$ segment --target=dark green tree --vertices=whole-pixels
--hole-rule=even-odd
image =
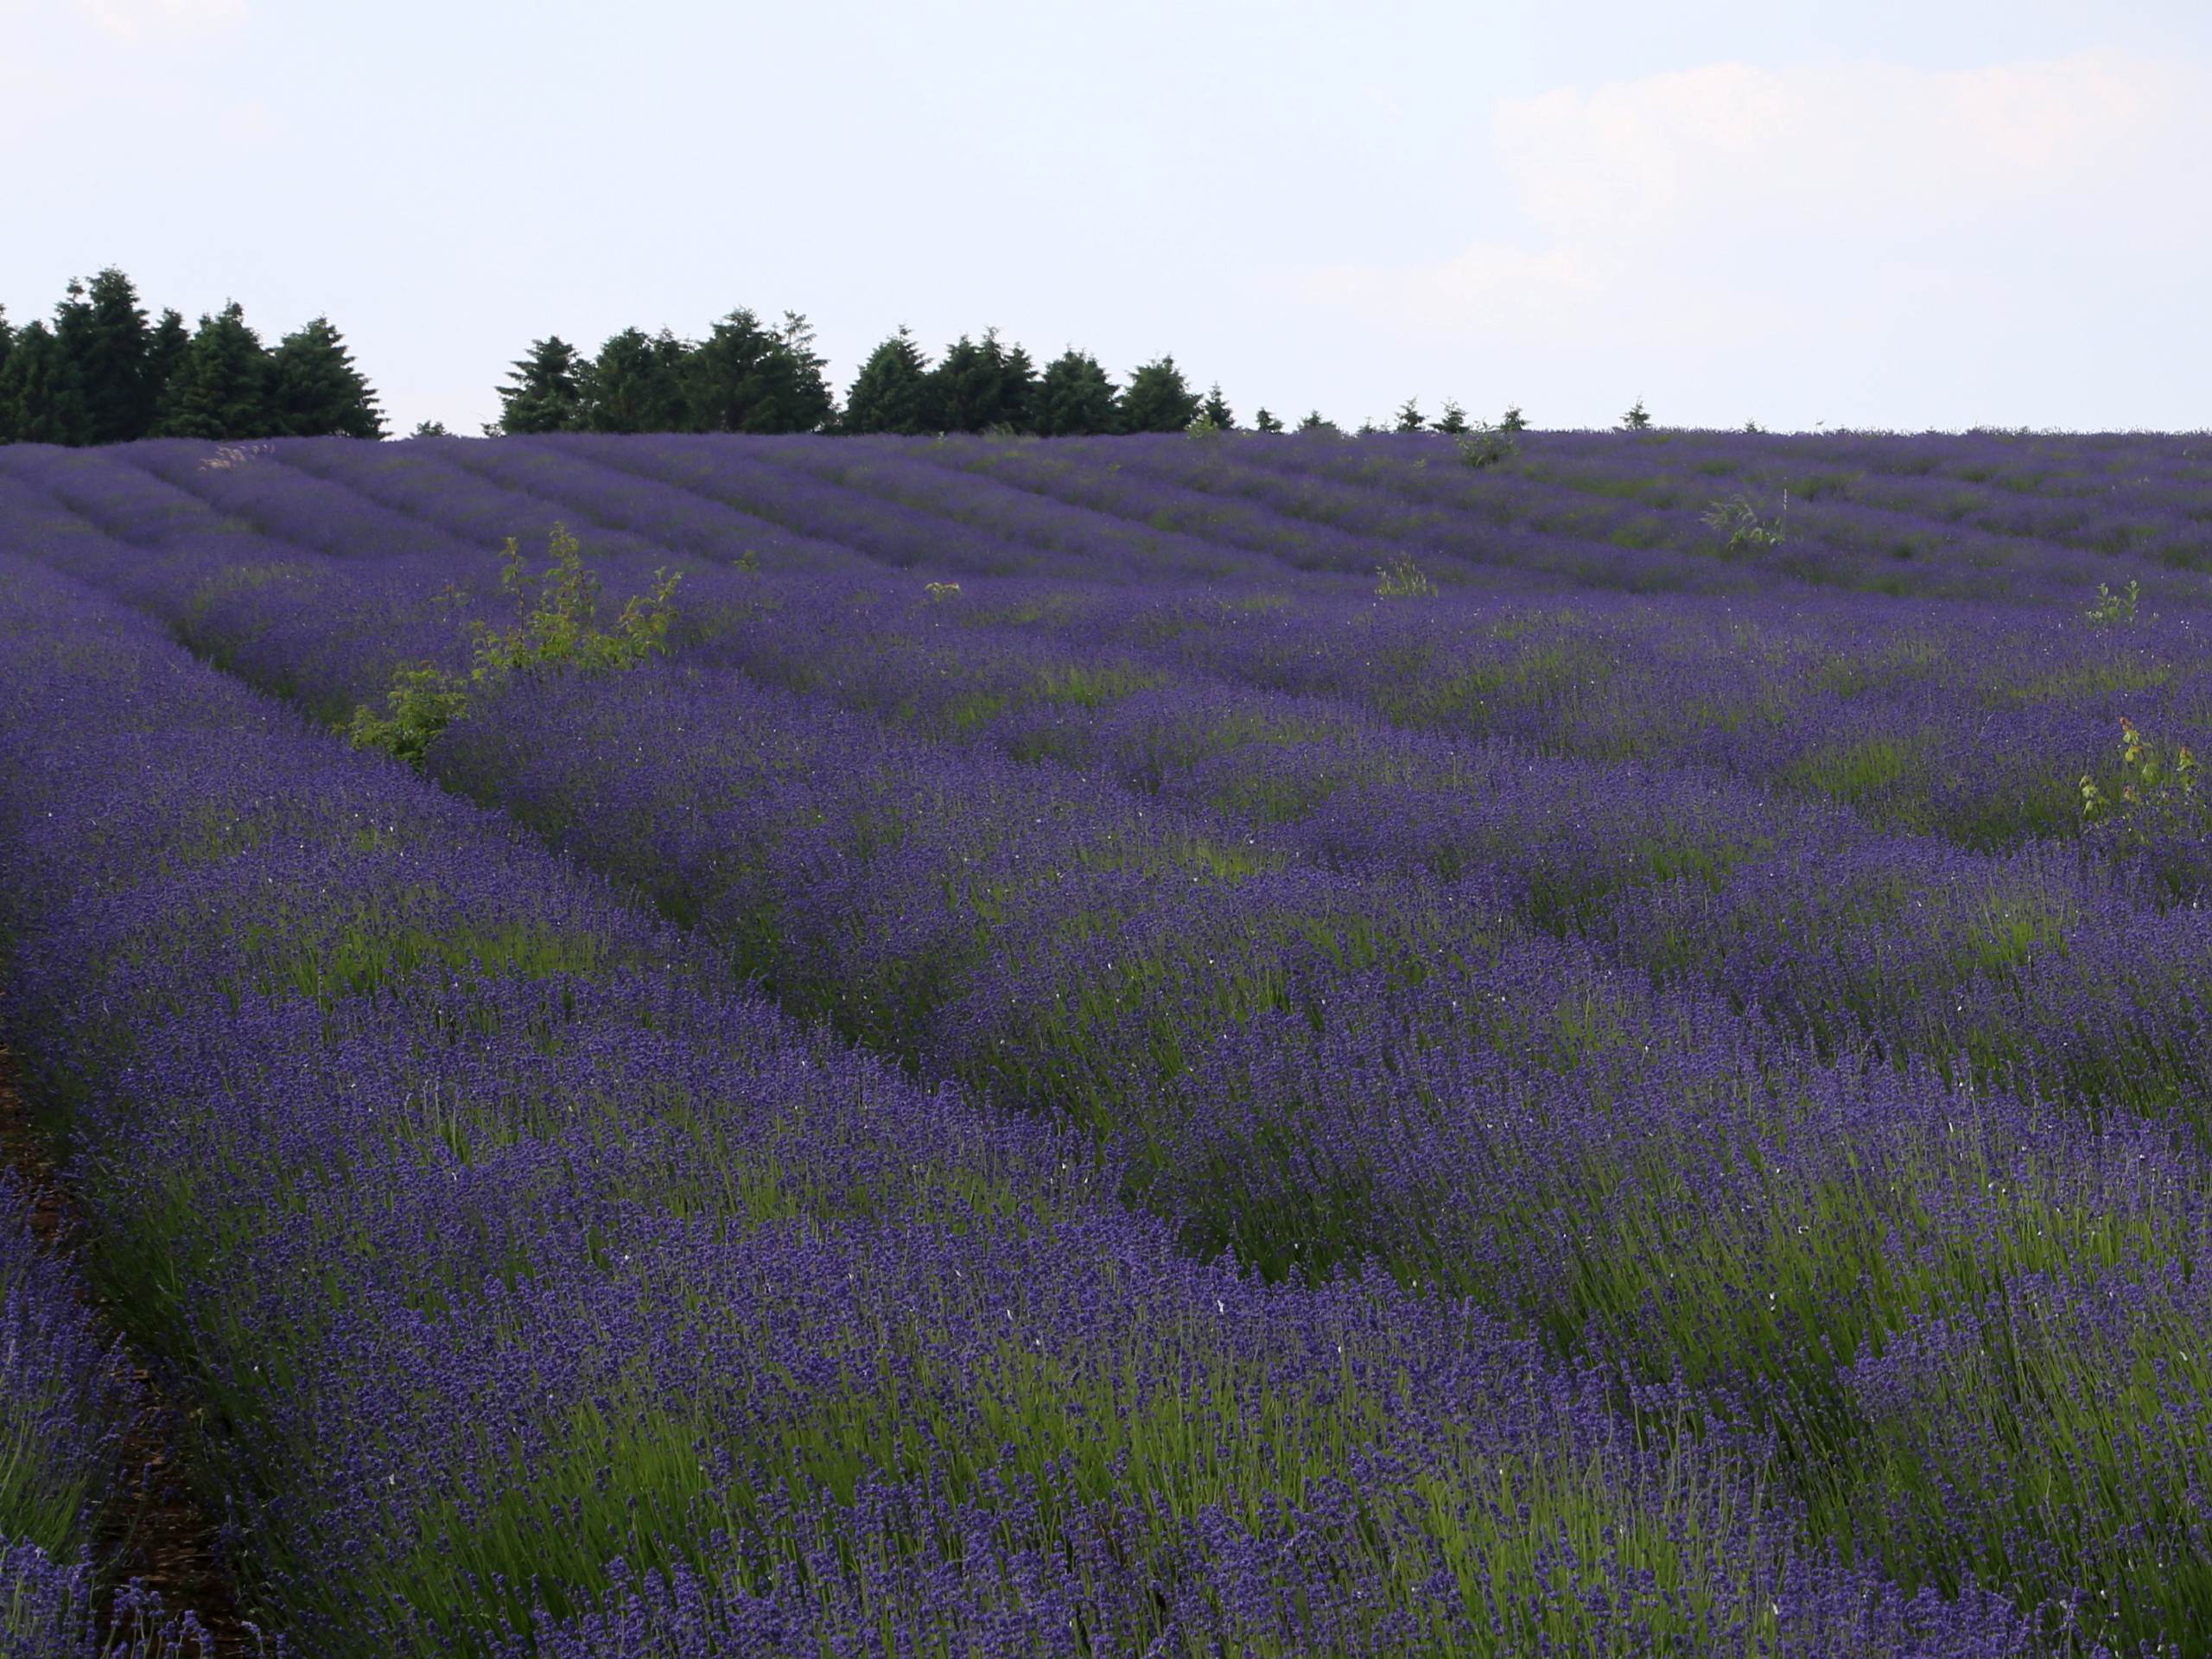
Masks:
[[[1517,404],[1510,404],[1498,423],[1500,429],[1510,435],[1517,435],[1526,429],[1527,423],[1521,409]]]
[[[1469,429],[1465,411],[1454,400],[1447,398],[1443,404],[1443,414],[1430,424],[1437,433],[1455,436],[1465,433]]]
[[[444,437],[451,435],[442,422],[433,419],[427,419],[418,423],[410,435],[416,438]]]
[[[1316,410],[1313,410],[1300,422],[1297,430],[1301,433],[1323,433],[1340,435],[1342,430]]]
[[[13,346],[15,333],[7,318],[4,305],[0,305],[0,384],[4,384],[7,361]],[[0,410],[0,443],[10,442],[10,434],[5,423],[6,417],[4,410]]]
[[[1138,367],[1119,399],[1117,429],[1124,433],[1179,432],[1187,428],[1198,413],[1202,399],[1191,391],[1171,354]]]
[[[158,428],[161,435],[226,441],[275,435],[281,432],[271,402],[271,358],[257,334],[245,321],[241,306],[234,300],[213,316],[203,315],[172,378],[166,410]]]
[[[1254,429],[1257,433],[1267,434],[1280,433],[1284,430],[1283,423],[1263,406],[1255,414]]]
[[[1417,433],[1425,429],[1427,423],[1415,398],[1410,397],[1396,411],[1395,430],[1399,433]]]
[[[688,421],[692,430],[765,434],[810,432],[829,425],[836,415],[835,403],[823,374],[824,360],[814,351],[814,334],[803,315],[786,312],[781,329],[766,328],[753,311],[740,307],[715,323],[708,338],[690,351],[686,365]]]
[[[181,315],[174,308],[165,308],[150,334],[147,358],[147,377],[152,409],[152,429],[158,429],[171,408],[171,388],[189,345],[191,334]]]
[[[1645,410],[1640,396],[1622,418],[1622,426],[1624,430],[1641,431],[1648,429],[1652,424],[1650,416]]]
[[[928,360],[904,324],[894,335],[882,341],[865,361],[849,390],[840,425],[842,431],[856,434],[880,433],[914,435],[928,430]]]
[[[71,363],[51,329],[41,321],[35,320],[15,335],[4,365],[0,365],[0,435],[11,442],[73,445],[85,443],[90,418]]]
[[[73,279],[57,313],[55,335],[85,398],[88,442],[102,444],[127,442],[145,436],[154,425],[160,388],[150,380],[149,357],[150,340],[146,316],[130,278],[119,270],[111,266],[99,271],[88,285]]]
[[[317,317],[283,339],[270,358],[270,397],[278,429],[289,436],[340,435],[373,440],[385,436],[379,399],[359,372],[339,331],[324,317]]]
[[[1095,435],[1114,431],[1116,388],[1096,359],[1089,353],[1071,346],[1046,367],[1033,392],[1026,421],[1028,429],[1045,436]]]
[[[1224,431],[1232,430],[1235,425],[1233,411],[1227,404],[1217,381],[1211,385],[1200,410],[1201,416],[1216,428]]]
[[[925,396],[931,429],[944,431],[979,432],[992,427],[1026,427],[1037,378],[1026,350],[1001,343],[995,328],[987,328],[980,341],[963,334],[928,374]]]
[[[501,429],[508,434],[532,434],[575,429],[582,423],[581,362],[575,348],[556,335],[532,341],[524,358],[513,362],[508,383],[499,390],[502,403]]]
[[[583,427],[594,431],[622,433],[660,432],[683,429],[686,423],[685,375],[690,347],[667,330],[652,337],[633,326],[610,337],[579,376]]]

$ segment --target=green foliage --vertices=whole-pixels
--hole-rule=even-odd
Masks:
[[[2091,775],[2084,774],[2079,783],[2085,823],[2113,824],[2125,841],[2140,842],[2161,835],[2202,835],[2208,827],[2205,798],[2196,792],[2199,764],[2190,748],[2177,746],[2171,758],[2127,719],[2121,720],[2121,781],[2117,798],[2107,793]]]
[[[451,435],[442,422],[432,419],[427,419],[419,423],[410,435],[413,437],[443,437]]]
[[[1376,568],[1378,582],[1374,591],[1378,597],[1433,597],[1439,590],[1409,555],[1402,555],[1388,565]]]
[[[1642,431],[1649,429],[1652,423],[1640,396],[1622,418],[1622,429],[1631,431]]]
[[[556,335],[532,341],[524,357],[513,362],[507,384],[499,389],[503,413],[499,426],[508,434],[532,434],[573,429],[582,424],[582,404],[580,381],[580,359],[575,347]]]
[[[578,382],[582,406],[582,424],[594,432],[639,433],[683,429],[686,418],[684,372],[690,347],[664,328],[657,337],[630,327],[604,341],[596,358],[579,372]]]
[[[530,569],[514,537],[504,545],[501,587],[515,606],[516,623],[505,629],[474,622],[472,665],[465,675],[449,674],[430,664],[409,664],[396,671],[385,717],[358,706],[347,730],[355,748],[378,748],[421,769],[431,744],[452,722],[465,716],[472,696],[498,689],[517,677],[548,668],[603,673],[632,670],[666,648],[666,636],[676,613],[671,601],[681,575],[658,571],[648,594],[630,597],[610,627],[600,626],[600,582],[583,562],[580,543],[563,524],[555,524],[549,541],[549,563],[542,571]]]
[[[1027,423],[1028,429],[1042,436],[1088,435],[1109,433],[1114,429],[1116,388],[1094,356],[1071,347],[1047,366],[1033,390]]]
[[[2137,620],[2140,594],[2139,582],[2131,580],[2124,592],[2113,593],[2105,583],[2099,583],[2097,601],[2083,614],[2086,620],[2096,626],[2131,626]]]
[[[1297,430],[1302,434],[1325,434],[1329,435],[1342,436],[1341,429],[1325,417],[1317,410],[1313,410],[1300,422]]]
[[[1209,423],[1214,429],[1221,431],[1233,430],[1236,424],[1233,411],[1226,400],[1217,381],[1211,387],[1200,411],[1200,418]]]
[[[839,430],[855,434],[880,433],[914,435],[928,430],[928,360],[903,324],[894,335],[880,344],[865,361],[849,390]]]
[[[270,355],[257,333],[244,320],[242,307],[233,300],[214,316],[203,315],[188,345],[169,385],[157,435],[226,440],[277,435],[281,429],[272,400]]]
[[[87,286],[73,281],[57,320],[56,337],[72,364],[85,397],[87,442],[102,444],[130,441],[145,435],[152,425],[160,386],[149,379],[149,322],[129,276],[111,266],[99,272]]]
[[[957,582],[933,582],[925,584],[925,591],[928,600],[933,603],[944,601],[959,595],[961,592],[960,585]]]
[[[1731,552],[1760,551],[1783,544],[1786,538],[1788,493],[1785,488],[1779,518],[1771,525],[1762,520],[1748,499],[1740,493],[1711,503],[1701,521],[1724,537],[1726,549]]]
[[[1448,398],[1444,403],[1442,415],[1431,423],[1433,429],[1440,434],[1457,437],[1469,430],[1469,424],[1464,409],[1454,400]]]
[[[1264,407],[1261,407],[1256,412],[1254,423],[1254,431],[1262,434],[1276,434],[1284,430],[1283,423]]]
[[[1400,434],[1420,432],[1426,429],[1427,422],[1418,405],[1417,399],[1410,397],[1396,410],[1395,430]]]
[[[716,322],[707,339],[690,350],[685,365],[689,430],[760,434],[804,433],[824,429],[835,417],[835,404],[824,376],[825,361],[814,349],[814,332],[804,315],[786,311],[780,328],[766,328],[751,310],[740,308]]]
[[[372,440],[385,436],[378,398],[359,372],[340,334],[326,317],[317,317],[281,340],[270,360],[270,394],[275,425],[284,435],[298,436],[340,435]]]
[[[1518,404],[1510,404],[1498,423],[1500,429],[1509,434],[1516,435],[1526,429],[1527,423]]]
[[[1500,464],[1517,454],[1517,439],[1510,430],[1477,421],[1470,424],[1463,423],[1463,430],[1457,435],[1457,446],[1461,461],[1471,468],[1483,469]]]
[[[1139,367],[1119,398],[1117,429],[1127,434],[1185,431],[1199,412],[1202,399],[1190,389],[1171,353]]]
[[[86,441],[90,419],[76,376],[54,334],[42,321],[35,320],[16,335],[4,365],[0,365],[0,436],[10,442],[77,445]]]
[[[979,433],[993,427],[1026,428],[1038,379],[1025,347],[1001,343],[995,328],[987,328],[980,342],[961,335],[927,377],[925,390],[927,429]]]

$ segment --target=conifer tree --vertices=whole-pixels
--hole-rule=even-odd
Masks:
[[[323,317],[317,317],[282,340],[270,359],[270,400],[276,429],[286,435],[300,436],[340,435],[374,440],[384,436],[379,400],[358,370],[339,332]]]
[[[663,432],[686,429],[685,371],[690,348],[666,329],[653,337],[633,327],[620,331],[603,343],[596,358],[579,375],[583,426],[594,431],[627,433]]]
[[[1527,423],[1521,409],[1517,404],[1510,404],[1499,422],[1499,429],[1510,435],[1517,435],[1526,429]]]
[[[685,373],[689,426],[695,430],[766,434],[817,431],[835,417],[835,403],[823,374],[824,361],[814,349],[814,334],[803,315],[786,312],[781,329],[767,329],[751,309],[738,308],[716,322],[707,339],[690,352]]]
[[[1417,399],[1410,397],[1396,411],[1395,430],[1400,434],[1421,432],[1427,423],[1418,405]]]
[[[1171,354],[1140,366],[1122,394],[1117,412],[1117,429],[1124,433],[1179,432],[1188,427],[1199,411],[1201,399],[1191,391]]]
[[[190,333],[181,315],[172,308],[164,309],[149,337],[146,372],[150,412],[149,431],[159,430],[173,406],[172,387],[190,341]]]
[[[1469,427],[1464,410],[1455,400],[1447,398],[1444,403],[1442,415],[1431,423],[1433,429],[1440,434],[1456,436],[1467,432]]]
[[[160,435],[226,440],[274,435],[278,429],[270,403],[270,359],[258,334],[245,323],[241,306],[233,300],[219,313],[201,317],[173,377],[168,410],[159,426]]]
[[[1275,434],[1284,431],[1283,423],[1263,406],[1255,413],[1254,430],[1262,434]]]
[[[12,348],[15,336],[13,329],[7,318],[4,305],[0,303],[0,385],[4,385],[7,362]],[[5,407],[0,407],[0,444],[13,441]]]
[[[451,435],[442,423],[435,419],[426,419],[418,423],[409,436],[416,438],[444,437]]]
[[[1211,386],[1200,410],[1201,416],[1215,428],[1223,431],[1233,429],[1235,423],[1233,410],[1227,404],[1217,381]]]
[[[863,364],[848,391],[840,430],[854,434],[882,433],[912,435],[927,431],[928,362],[907,328],[902,324],[894,334],[880,344]]]
[[[1025,423],[1028,429],[1045,436],[1094,435],[1113,431],[1116,415],[1116,386],[1096,357],[1071,346],[1046,366],[1033,391]]]
[[[501,430],[512,434],[532,434],[574,429],[581,422],[582,406],[580,383],[580,361],[575,348],[556,335],[531,342],[524,358],[513,362],[508,383],[499,390],[502,403]]]
[[[978,432],[995,426],[1024,427],[1028,421],[1030,399],[1036,385],[1033,367],[1024,348],[1003,345],[995,328],[987,328],[980,341],[962,334],[929,373],[925,396],[931,429],[943,431]]]
[[[71,363],[54,334],[42,321],[35,320],[15,335],[4,367],[0,367],[0,428],[11,442],[67,445],[83,444],[89,429],[88,413]]]
[[[1639,397],[1622,418],[1623,429],[1633,431],[1647,430],[1651,425],[1651,420]]]
[[[73,278],[56,317],[55,337],[69,363],[86,403],[87,442],[100,444],[126,442],[145,436],[153,426],[158,389],[149,382],[148,321],[130,278],[119,270],[110,266],[99,271],[88,285]]]
[[[1341,430],[1334,423],[1327,419],[1316,409],[1310,411],[1300,422],[1297,429],[1300,433],[1316,433],[1339,434]]]

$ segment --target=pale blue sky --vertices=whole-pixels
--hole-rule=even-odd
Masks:
[[[0,0],[0,154],[7,160],[0,297],[16,322],[48,311],[68,276],[115,263],[189,318],[235,296],[268,339],[322,311],[346,333],[399,431],[429,416],[467,431],[498,412],[494,385],[531,338],[556,332],[589,349],[626,323],[696,334],[734,305],[810,315],[840,393],[865,352],[902,321],[931,348],[994,322],[1041,359],[1082,344],[1116,372],[1169,350],[1200,385],[1217,378],[1237,410],[1382,418],[1408,393],[1490,415],[1516,400],[1537,425],[1607,425],[1639,394],[1662,423],[2204,428],[2212,415],[2212,4],[1848,3],[1840,3],[890,5],[834,0],[796,6],[305,0]]]

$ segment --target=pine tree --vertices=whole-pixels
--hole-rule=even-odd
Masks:
[[[835,403],[823,374],[824,360],[813,350],[814,334],[803,315],[787,312],[779,331],[763,327],[754,312],[740,307],[715,323],[709,337],[689,353],[685,375],[688,424],[694,430],[768,434],[817,431],[830,423],[836,416]]]
[[[1651,421],[1640,397],[1623,417],[1622,425],[1624,429],[1633,431],[1647,430],[1651,425]]]
[[[4,367],[0,367],[0,428],[11,442],[71,445],[84,444],[89,428],[89,414],[75,378],[74,369],[55,336],[42,321],[34,320],[15,336]]]
[[[409,436],[417,438],[446,437],[451,435],[442,423],[435,419],[426,419],[418,423]]]
[[[160,435],[228,440],[275,435],[279,430],[270,400],[270,357],[258,336],[244,321],[242,307],[234,300],[213,317],[203,314],[172,378],[168,410],[159,427]]]
[[[503,406],[499,427],[504,433],[520,435],[570,430],[580,425],[582,408],[580,382],[580,360],[575,347],[555,335],[532,342],[524,358],[513,361],[508,384],[499,389]]]
[[[1200,410],[1201,416],[1215,428],[1223,431],[1232,430],[1235,425],[1233,411],[1227,404],[1217,382],[1211,385]]]
[[[340,435],[374,440],[384,436],[379,399],[358,370],[340,334],[325,317],[317,317],[282,340],[270,359],[270,399],[278,430],[295,436]]]
[[[927,359],[903,324],[893,335],[880,344],[863,364],[847,393],[840,429],[853,434],[883,433],[912,435],[927,431]]]
[[[1112,432],[1116,416],[1116,387],[1096,357],[1071,346],[1046,367],[1033,391],[1025,423],[1028,429],[1045,436],[1093,435]]]
[[[1527,423],[1520,406],[1516,404],[1510,404],[1498,423],[1501,430],[1510,435],[1517,435],[1526,429]]]
[[[73,279],[57,315],[55,335],[81,389],[87,416],[87,442],[98,444],[127,442],[145,436],[154,423],[159,388],[150,383],[149,359],[150,340],[146,316],[131,281],[119,270],[111,266],[99,271],[88,285]]]
[[[146,375],[150,410],[149,432],[161,429],[173,406],[173,385],[192,337],[181,314],[173,308],[164,308],[150,335],[147,355]]]
[[[1275,434],[1284,431],[1283,423],[1263,406],[1255,414],[1254,429],[1260,434]]]
[[[1317,410],[1312,410],[1300,423],[1297,430],[1300,433],[1320,433],[1340,435],[1340,429],[1326,418]]]
[[[1021,427],[1027,424],[1036,377],[1027,352],[1018,346],[1009,348],[1001,343],[995,328],[987,328],[980,342],[964,334],[947,348],[944,357],[928,376],[925,397],[931,429],[943,431],[978,432],[995,426]]]
[[[14,344],[15,333],[7,318],[4,305],[0,305],[0,387],[6,385],[6,365]],[[13,441],[9,413],[3,401],[0,401],[0,445]]]
[[[1171,354],[1138,367],[1121,397],[1117,414],[1117,429],[1122,433],[1179,432],[1187,428],[1198,413],[1201,399],[1191,391]]]
[[[583,426],[594,431],[626,433],[662,432],[684,429],[686,419],[684,375],[690,348],[666,329],[653,337],[633,327],[620,331],[603,343],[597,356],[579,375]]]
[[[1443,413],[1438,419],[1431,423],[1433,430],[1440,434],[1456,436],[1465,433],[1469,429],[1465,411],[1454,400],[1447,398],[1443,404]]]
[[[1417,433],[1425,429],[1427,423],[1415,398],[1410,397],[1396,410],[1395,430],[1399,433]]]

